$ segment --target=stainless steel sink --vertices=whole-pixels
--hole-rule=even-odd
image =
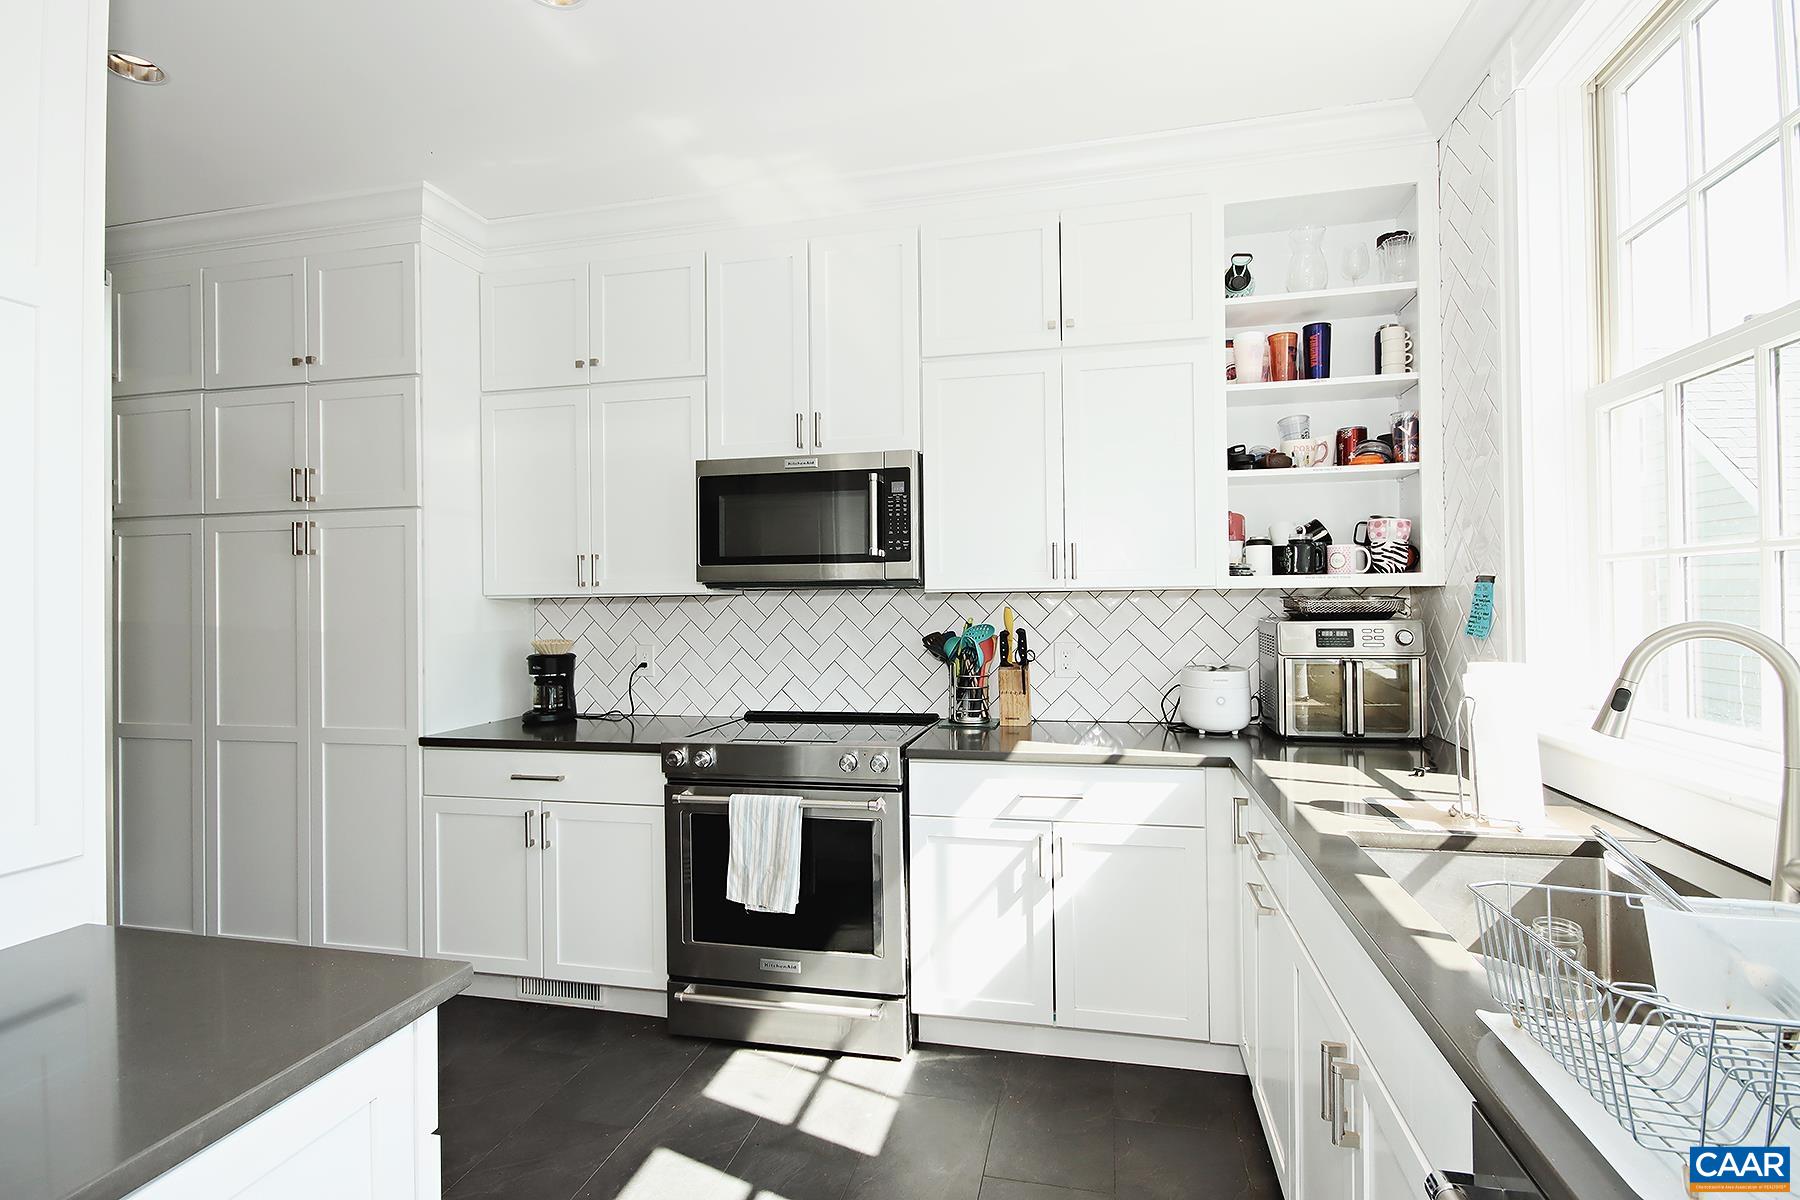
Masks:
[[[1471,884],[1499,879],[1526,885],[1544,884],[1636,895],[1641,890],[1613,870],[1595,843],[1588,843],[1593,848],[1572,854],[1471,853],[1441,850],[1365,847],[1364,853],[1386,876],[1407,893],[1463,948],[1479,955],[1479,924]],[[1623,898],[1563,897],[1555,914],[1579,922],[1585,937],[1586,965],[1605,980],[1641,983],[1654,983],[1642,916]],[[1527,924],[1541,909],[1518,913]]]

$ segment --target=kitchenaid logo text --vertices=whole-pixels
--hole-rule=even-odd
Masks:
[[[764,971],[795,975],[800,975],[802,968],[800,962],[795,960],[782,960],[766,958],[760,958],[760,969]]]

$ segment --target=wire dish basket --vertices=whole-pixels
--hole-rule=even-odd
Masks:
[[[1392,594],[1372,594],[1360,596],[1288,596],[1283,599],[1284,610],[1289,617],[1304,619],[1358,617],[1370,619],[1389,619],[1408,610],[1408,597]]]
[[[1491,993],[1513,1019],[1642,1145],[1686,1157],[1690,1147],[1700,1145],[1777,1145],[1800,1139],[1800,1023],[1738,1019],[1689,1010],[1672,1003],[1648,982],[1608,981],[1587,966],[1590,947],[1610,959],[1623,943],[1638,944],[1645,938],[1641,896],[1631,893],[1554,885],[1493,881],[1474,884],[1481,947]]]

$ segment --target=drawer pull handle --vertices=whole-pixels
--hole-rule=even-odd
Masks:
[[[1334,1146],[1347,1149],[1357,1149],[1360,1145],[1360,1134],[1349,1126],[1345,1095],[1345,1082],[1359,1080],[1360,1068],[1355,1064],[1340,1059],[1332,1062],[1329,1068],[1332,1084],[1332,1106],[1331,1141]]]
[[[1249,881],[1246,886],[1250,893],[1252,903],[1258,916],[1275,916],[1278,910],[1274,907],[1263,903],[1261,898],[1265,889],[1262,885]]]
[[[1261,834],[1257,832],[1247,832],[1245,838],[1252,847],[1256,861],[1266,861],[1275,857],[1275,853],[1264,849],[1262,845]]]
[[[1248,844],[1248,839],[1242,834],[1242,816],[1249,803],[1248,797],[1234,797],[1233,830],[1234,843],[1238,845]]]
[[[510,777],[511,781],[522,782],[538,782],[559,783],[565,781],[566,776],[561,774],[552,775],[546,774],[513,773]]]
[[[1342,1042],[1321,1041],[1320,1046],[1319,1080],[1320,1090],[1320,1120],[1331,1123],[1334,1119],[1336,1097],[1333,1092],[1331,1069],[1334,1062],[1348,1054],[1348,1046]]]

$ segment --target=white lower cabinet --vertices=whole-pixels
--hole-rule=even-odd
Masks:
[[[662,806],[585,800],[563,801],[432,795],[425,797],[424,839],[425,955],[469,961],[478,971],[659,991],[667,984],[664,872],[664,812]]]
[[[1208,1035],[1205,830],[971,818],[913,817],[910,827],[914,1010],[922,1015],[958,1017],[1202,1040]]]
[[[1294,1190],[1299,1196],[1346,1199],[1355,1195],[1357,1135],[1349,1109],[1350,1091],[1361,1075],[1354,1060],[1351,1031],[1312,964],[1301,953],[1295,968],[1295,1089],[1297,1105],[1295,1131]]]
[[[1272,892],[1249,865],[1242,901],[1248,911],[1247,934],[1240,949],[1251,992],[1245,1011],[1251,1013],[1254,1044],[1249,1073],[1253,1096],[1274,1165],[1290,1200],[1297,1198],[1295,1187],[1296,1053],[1296,947],[1293,932],[1275,905]],[[1249,863],[1249,851],[1240,854],[1240,864]]]

